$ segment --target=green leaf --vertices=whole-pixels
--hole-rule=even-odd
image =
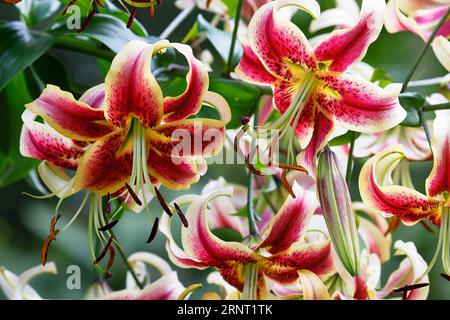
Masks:
[[[329,143],[330,146],[338,146],[347,144],[351,142],[352,138],[357,139],[361,134],[361,133],[350,131],[349,131],[344,134],[339,136],[332,139]]]
[[[15,21],[14,22],[0,23],[0,91],[5,87],[8,82],[46,52],[52,45],[55,39],[50,35],[43,32],[29,30],[25,24],[21,22]]]
[[[60,7],[59,1],[49,0],[38,0],[40,1],[32,0],[23,0],[16,5],[20,12],[22,17],[30,28],[34,27],[40,22],[52,16]]]
[[[401,106],[407,111],[407,115],[405,119],[401,124],[405,126],[413,127],[417,127],[421,126],[421,122],[419,114],[420,109],[422,108],[426,101],[425,97],[420,94],[416,92],[408,92],[400,94],[399,98]]]
[[[233,242],[240,242],[243,240],[241,235],[237,232],[231,229],[227,228],[217,228],[212,230],[212,233],[219,238],[224,241]]]
[[[228,15],[233,17],[235,16],[238,3],[238,0],[222,0],[222,1],[228,8]]]
[[[22,124],[21,116],[24,110],[24,104],[29,103],[32,99],[28,90],[24,74],[22,72],[12,80],[0,93],[0,104],[2,107],[2,116],[0,124],[0,136],[2,137],[0,141],[0,157],[1,161],[0,170],[0,187],[3,187],[16,181],[23,177],[32,169],[37,166],[38,161],[21,156],[19,152],[20,135]]]
[[[232,118],[227,127],[229,129],[239,128],[241,125],[241,120],[242,116],[251,116],[254,112],[259,100],[261,93],[261,91],[253,86],[246,84],[236,80],[220,79],[212,79],[209,86],[209,90],[217,93],[223,96],[230,106],[232,113]]]
[[[225,63],[227,63],[232,39],[232,33],[228,32],[218,29],[210,24],[201,14],[197,17],[198,29],[201,33],[204,33],[210,42],[214,47],[218,53]],[[242,45],[237,40],[235,48],[233,55],[232,64],[232,69],[238,64],[243,53]]]
[[[382,68],[375,68],[371,78],[370,81],[373,82],[379,82],[380,87],[385,88],[385,87],[393,82],[395,82],[394,81],[387,71]]]
[[[126,24],[118,18],[109,15],[101,14],[96,14],[88,26],[83,32],[82,35],[96,40],[102,43],[115,52],[118,52],[126,44],[130,41],[139,39],[143,40],[147,39],[138,36],[128,29],[126,28]],[[63,35],[81,36],[76,32],[68,32]],[[61,34],[61,29],[58,29],[60,36]]]
[[[193,39],[194,38],[199,36],[200,34],[197,21],[192,26],[191,28],[184,38],[183,37],[182,43],[186,43]]]

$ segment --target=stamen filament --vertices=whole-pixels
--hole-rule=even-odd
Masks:
[[[257,300],[257,290],[258,274],[258,270],[259,268],[257,263],[252,263],[244,266],[244,279],[245,279],[243,291],[242,296],[242,300]]]

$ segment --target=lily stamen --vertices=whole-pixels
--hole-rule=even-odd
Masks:
[[[51,219],[50,230],[49,234],[47,238],[44,242],[41,251],[41,261],[42,265],[45,265],[47,261],[47,257],[49,248],[51,244],[55,239],[56,241],[56,236],[59,232],[61,230],[57,229],[55,231],[55,227],[61,215],[59,214]]]
[[[109,248],[112,244],[113,239],[115,239],[111,235],[107,242],[105,246],[97,258],[95,259],[94,264],[98,264],[106,255],[107,251],[108,253]]]
[[[142,204],[142,202],[137,195],[130,185],[127,183],[125,183],[125,186],[128,191],[130,195],[137,204],[141,206]]]
[[[171,216],[173,215],[167,203],[164,198],[160,192],[155,185],[154,189],[158,200],[161,206],[168,215]]]
[[[98,230],[104,232],[109,230],[113,228],[119,221],[120,220],[111,220],[113,221],[109,223],[102,227],[98,228]]]
[[[174,206],[182,223],[184,226],[184,227],[188,228],[189,224],[188,225],[188,221],[184,214],[182,210],[177,203],[174,203]]]
[[[157,233],[159,224],[159,219],[160,218],[156,217],[152,227],[151,231],[147,240],[146,243],[151,243],[155,237]]]

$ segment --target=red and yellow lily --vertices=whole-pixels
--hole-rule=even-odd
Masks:
[[[362,199],[368,206],[388,215],[394,215],[398,217],[407,225],[412,225],[423,219],[427,219],[436,225],[440,227],[440,238],[438,251],[443,244],[443,261],[445,274],[450,274],[449,244],[448,233],[450,229],[450,203],[449,199],[450,189],[450,176],[449,172],[450,160],[450,131],[448,125],[450,121],[450,114],[447,110],[436,112],[437,116],[433,126],[432,147],[434,158],[434,166],[426,182],[426,195],[408,187],[392,184],[392,174],[398,164],[405,156],[404,147],[400,145],[395,145],[387,148],[367,161],[360,172],[359,185]]]
[[[328,238],[323,237],[314,241],[308,241],[305,236],[308,224],[317,206],[317,201],[313,192],[302,190],[295,185],[296,198],[289,197],[267,228],[262,240],[252,237],[247,238],[244,243],[223,241],[213,234],[210,230],[208,219],[209,212],[208,203],[219,197],[231,195],[233,191],[230,187],[217,190],[201,196],[191,195],[181,197],[174,201],[180,205],[189,204],[186,214],[186,218],[189,223],[189,228],[182,228],[182,248],[177,245],[173,238],[169,218],[164,215],[159,228],[166,237],[166,248],[173,263],[183,268],[205,269],[209,267],[216,267],[224,279],[240,291],[245,299],[265,298],[266,279],[279,283],[288,284],[310,279],[301,272],[310,272],[314,277],[327,275],[333,272],[333,263],[331,255],[331,244]]]
[[[347,129],[362,132],[373,132],[390,129],[401,122],[407,114],[399,103],[400,85],[392,84],[383,89],[370,82],[361,80],[346,73],[349,67],[363,58],[369,46],[378,36],[382,28],[386,3],[382,0],[364,1],[359,21],[355,26],[349,29],[335,31],[313,50],[303,33],[300,29],[280,14],[279,10],[289,5],[297,6],[317,17],[321,11],[316,1],[286,1],[276,0],[265,5],[256,12],[249,25],[248,38],[243,40],[244,54],[236,70],[237,75],[246,81],[272,87],[275,108],[283,115],[268,127],[272,129],[280,129],[282,135],[292,126],[302,148],[306,150],[303,164],[309,167],[314,167],[315,155],[326,143],[328,137],[333,130],[335,121]]]
[[[205,163],[200,158],[212,156],[222,148],[224,127],[230,118],[230,111],[225,101],[218,95],[207,91],[208,87],[208,75],[203,64],[193,56],[191,49],[185,45],[160,41],[152,45],[141,41],[132,41],[123,48],[114,59],[104,84],[93,87],[77,101],[70,93],[65,92],[54,86],[48,86],[39,98],[26,106],[34,115],[42,117],[47,124],[41,124],[35,121],[25,121],[21,144],[23,155],[47,161],[65,169],[77,169],[73,184],[74,190],[86,189],[101,195],[112,194],[124,188],[126,183],[134,187],[138,193],[144,183],[157,182],[171,189],[185,189],[198,180]],[[163,97],[162,91],[150,69],[150,64],[154,55],[168,48],[174,48],[186,57],[190,67],[186,90],[178,97]],[[176,155],[184,161],[172,161],[174,157],[173,149],[180,141],[172,140],[172,135],[178,128],[192,135],[192,145],[195,139],[201,139],[207,130],[216,130],[221,134],[212,141],[201,141],[199,146],[191,149],[191,154]],[[221,120],[205,119],[186,119],[199,111],[203,103],[216,106],[221,116]],[[197,131],[200,136],[193,136]]]

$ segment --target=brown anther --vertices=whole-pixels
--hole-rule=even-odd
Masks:
[[[444,274],[446,273],[441,273],[440,275],[445,279],[448,281],[450,281],[450,275]]]
[[[83,32],[87,27],[93,18],[96,13],[98,9],[97,5],[95,3],[93,8],[87,17],[83,22],[81,26],[77,31],[79,33]]]
[[[94,264],[98,264],[105,256],[108,251],[110,246],[111,246],[113,240],[113,236],[109,236],[111,237],[108,240],[108,241],[98,257],[95,259]]]
[[[211,4],[212,0],[207,0],[206,3],[206,8],[209,8],[210,4]]]
[[[95,1],[100,7],[105,8],[106,8],[105,4],[100,0],[95,0]]]
[[[184,227],[188,228],[189,224],[187,219],[184,214],[182,210],[177,203],[174,203],[176,210],[181,221],[184,226]]]
[[[396,230],[400,225],[400,218],[396,217],[397,216],[392,216],[389,222],[388,228],[386,232],[384,233],[385,237],[387,234],[392,232]]]
[[[128,183],[125,183],[126,188],[130,195],[136,203],[137,204],[140,206],[142,206],[142,202],[141,201],[137,195]]]
[[[106,265],[104,277],[107,279],[111,277],[113,275],[111,271],[110,271],[113,265],[115,258],[116,254],[115,251],[114,246],[110,245],[108,251],[109,249],[109,257],[107,265]]]
[[[170,216],[172,216],[172,213],[165,200],[160,192],[155,185],[154,189],[158,200],[161,206],[166,213]]]
[[[429,286],[429,283],[419,283],[421,284],[407,285],[406,285],[400,288],[396,289],[393,290],[393,293],[402,293],[402,300],[406,300],[407,298],[407,293],[410,291],[418,289]]]
[[[421,225],[429,232],[434,234],[435,232],[435,230],[434,230],[427,224],[425,220],[420,220]]]
[[[106,231],[107,231],[113,228],[119,221],[120,220],[113,220],[113,221],[109,223],[104,226],[98,228],[98,230],[103,232]]]
[[[152,227],[151,231],[147,240],[146,243],[148,243],[152,242],[156,235],[158,230],[159,221],[158,217],[157,219],[156,217]]]
[[[150,6],[149,13],[150,17],[153,17],[155,13],[155,11],[154,6]]]
[[[288,169],[283,169],[283,171],[281,177],[281,182],[282,184],[289,193],[290,194],[292,198],[296,198],[295,194],[290,184],[287,179],[287,177]]]
[[[44,242],[41,249],[41,264],[44,265],[46,264],[47,260],[48,251],[52,241],[56,240],[56,236],[59,232],[61,230],[57,229],[55,231],[55,227],[58,221],[61,216],[59,213],[57,216],[52,218],[51,220],[50,227],[50,231],[48,236]]]
[[[293,170],[306,173],[308,175],[309,173],[307,169],[305,167],[297,165],[281,164],[279,164],[275,165],[282,169],[289,170]]]
[[[128,29],[131,28],[133,22],[136,14],[137,9],[134,7],[131,12],[129,18],[129,19],[126,26]]]

